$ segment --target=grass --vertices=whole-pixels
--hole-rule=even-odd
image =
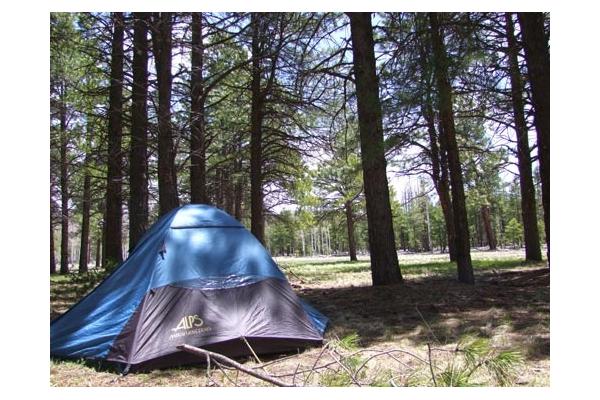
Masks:
[[[354,263],[340,257],[302,259],[282,258],[276,260],[287,274],[296,292],[330,318],[330,325],[326,333],[326,341],[334,351],[350,355],[358,350],[368,352],[344,361],[347,369],[352,370],[374,351],[384,349],[405,349],[427,359],[427,343],[446,350],[455,349],[464,337],[474,338],[476,344],[484,340],[491,354],[499,357],[486,364],[489,368],[480,368],[465,378],[465,364],[457,361],[453,369],[448,359],[439,359],[439,384],[484,385],[509,384],[531,386],[549,385],[549,278],[544,263],[531,264],[525,263],[521,252],[481,252],[472,253],[477,284],[473,286],[457,283],[455,264],[447,262],[447,255],[417,254],[400,255],[399,260],[405,280],[404,284],[375,288],[371,286],[369,260],[363,257]],[[218,370],[213,370],[213,382],[207,380],[205,367],[200,366],[136,373],[121,377],[113,371],[86,362],[50,360],[50,384],[54,386],[189,386],[232,385]],[[379,357],[367,363],[359,378],[373,386],[388,386],[433,385],[429,371],[410,359],[397,358],[407,365],[402,368],[390,358]],[[60,315],[95,286],[102,276],[93,273],[83,278],[77,274],[52,276],[50,280],[51,317]],[[300,364],[309,368],[321,352],[322,348],[313,348],[268,367],[271,373],[291,373]],[[348,376],[328,369],[308,376],[308,385],[347,386],[353,384]],[[499,368],[516,354],[522,357],[507,381]],[[265,382],[240,374],[237,382],[244,386],[266,386]],[[247,359],[244,364],[255,366],[254,361]]]
[[[327,283],[348,284],[361,284],[370,283],[370,263],[367,257],[360,257],[358,261],[348,261],[347,257],[313,258],[297,258],[284,257],[276,259],[282,268],[291,278],[297,277],[306,283],[317,284]],[[403,276],[408,279],[434,276],[445,279],[456,277],[456,267],[455,263],[447,261],[447,255],[437,254],[412,254],[399,257],[399,263]],[[472,253],[472,262],[475,273],[489,271],[499,271],[531,265],[523,260],[521,252],[516,251],[502,252],[490,252],[480,251]]]

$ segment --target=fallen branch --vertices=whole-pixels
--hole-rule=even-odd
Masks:
[[[190,345],[185,344],[183,345],[177,346],[178,349],[201,357],[207,357],[208,360],[211,357],[217,361],[227,364],[247,374],[270,383],[277,386],[286,387],[290,387],[294,386],[273,377],[253,370],[242,365],[226,356]]]
[[[343,368],[353,382],[355,384],[360,387],[361,386],[362,386],[360,383],[346,365],[344,365],[341,361],[337,359],[334,355],[335,350],[333,351],[329,349],[328,350],[330,355],[333,360]]]
[[[431,376],[435,387],[436,386],[437,387],[438,386],[433,368],[433,364],[431,356],[431,348],[430,343],[427,343],[428,351],[429,365]]]

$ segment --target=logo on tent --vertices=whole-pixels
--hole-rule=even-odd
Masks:
[[[171,329],[172,331],[176,332],[182,330],[189,330],[189,329],[202,327],[204,325],[204,321],[197,315],[190,315],[188,316],[184,316],[176,327]]]

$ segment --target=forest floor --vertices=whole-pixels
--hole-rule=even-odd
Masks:
[[[297,293],[330,318],[330,324],[325,334],[325,346],[306,350],[298,354],[261,357],[262,365],[250,358],[239,360],[245,366],[296,385],[327,386],[364,385],[388,386],[481,385],[550,386],[550,296],[549,271],[545,263],[524,263],[522,251],[474,251],[472,255],[477,283],[473,286],[458,283],[455,278],[455,266],[447,261],[447,255],[431,254],[400,254],[399,258],[404,279],[404,284],[376,287],[371,286],[368,258],[360,257],[358,262],[349,262],[342,257],[277,258]],[[50,385],[58,386],[264,386],[268,383],[231,369],[214,367],[208,371],[205,366],[185,367],[136,373],[121,376],[111,369],[82,361],[50,360]],[[73,277],[51,277],[50,313],[52,318],[60,314],[93,287],[96,282],[82,282]],[[496,367],[509,358],[506,369]]]

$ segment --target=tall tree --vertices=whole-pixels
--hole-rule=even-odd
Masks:
[[[521,198],[521,209],[524,232],[525,254],[527,260],[538,261],[542,259],[539,236],[535,190],[532,174],[532,164],[528,138],[528,130],[525,117],[523,94],[523,84],[518,59],[519,49],[514,32],[513,18],[511,13],[505,13],[506,33],[508,45],[507,52],[509,64],[514,123],[517,140],[517,152]]]
[[[91,203],[91,175],[89,171],[89,165],[91,161],[89,152],[85,156],[84,167],[84,177],[82,197],[82,212],[81,234],[80,247],[79,270],[80,273],[84,273],[88,271],[89,257],[90,215]],[[88,127],[88,132],[86,132],[86,137],[89,138],[92,134]],[[89,139],[86,141],[89,143]],[[89,151],[89,145],[87,147]]]
[[[112,17],[113,23],[112,48],[110,67],[110,77],[108,123],[108,164],[105,221],[105,241],[104,250],[106,266],[111,266],[122,261],[122,147],[123,115],[124,43],[124,17],[122,12],[115,12]]]
[[[390,197],[386,171],[386,164],[384,148],[382,115],[374,51],[373,29],[371,22],[371,13],[349,13],[351,31],[354,71],[358,111],[363,175],[368,225],[369,247],[371,259],[371,268],[373,285],[382,285],[402,282],[402,277],[396,252],[390,201]]]
[[[53,201],[51,197],[50,202],[50,257],[50,274],[55,274],[56,272],[55,246],[54,232],[54,228],[53,217],[54,219],[53,210]]]
[[[251,87],[250,148],[250,174],[251,196],[251,231],[258,240],[264,243],[264,231],[265,227],[264,220],[262,158],[262,128],[264,116],[264,93],[261,88],[263,52],[266,32],[265,27],[266,21],[264,15],[259,13],[252,13],[251,18],[251,24],[252,36],[251,43],[252,53],[251,76]]]
[[[133,72],[131,118],[132,122],[129,161],[130,195],[129,202],[129,248],[133,248],[146,230],[148,222],[148,158],[147,154],[148,142],[148,117],[147,108],[148,86],[148,25],[150,21],[150,13],[137,12],[133,14],[134,24],[132,74]]]
[[[190,169],[190,181],[191,203],[208,203],[206,184],[206,159],[205,136],[205,119],[204,110],[205,106],[204,81],[203,73],[204,63],[203,24],[203,17],[202,13],[192,13],[192,33],[191,78],[191,114]]]
[[[454,219],[450,191],[450,186],[448,174],[447,147],[445,137],[440,136],[436,128],[436,118],[433,106],[433,98],[432,94],[434,90],[432,83],[432,71],[431,58],[427,55],[431,53],[431,46],[430,39],[424,28],[419,41],[419,64],[422,76],[421,80],[422,88],[421,113],[426,122],[429,141],[429,155],[431,162],[432,169],[431,174],[433,183],[439,198],[443,213],[446,229],[448,244],[449,259],[456,262],[455,230]],[[418,22],[422,22],[419,18]],[[423,23],[417,26],[426,24]]]
[[[452,201],[454,215],[456,254],[458,274],[459,281],[466,283],[474,283],[474,277],[470,253],[469,233],[466,208],[462,173],[453,114],[452,89],[448,76],[449,65],[444,43],[438,13],[429,13],[433,54],[434,58],[434,72],[436,80],[438,95],[438,105],[441,130],[441,135],[445,135],[447,147],[448,163],[450,174]]]
[[[61,100],[59,104],[60,132],[60,186],[61,208],[61,253],[60,274],[67,274],[69,271],[69,200],[69,161],[68,157],[69,149],[69,138],[67,130],[67,106],[64,100]],[[66,91],[66,87],[63,89]]]
[[[548,261],[550,257],[550,66],[549,39],[546,34],[544,24],[545,18],[543,13],[518,13],[519,22],[522,32],[528,75],[531,83],[532,99],[534,110],[534,122],[536,127],[539,165],[542,190],[542,201],[544,212],[544,222]]]
[[[152,35],[152,42],[154,54],[158,87],[158,175],[159,197],[159,212],[161,216],[180,205],[177,192],[177,184],[175,164],[175,158],[176,154],[173,141],[173,130],[171,116],[172,74],[171,70],[172,64],[172,13],[166,12],[162,12],[153,14]]]

